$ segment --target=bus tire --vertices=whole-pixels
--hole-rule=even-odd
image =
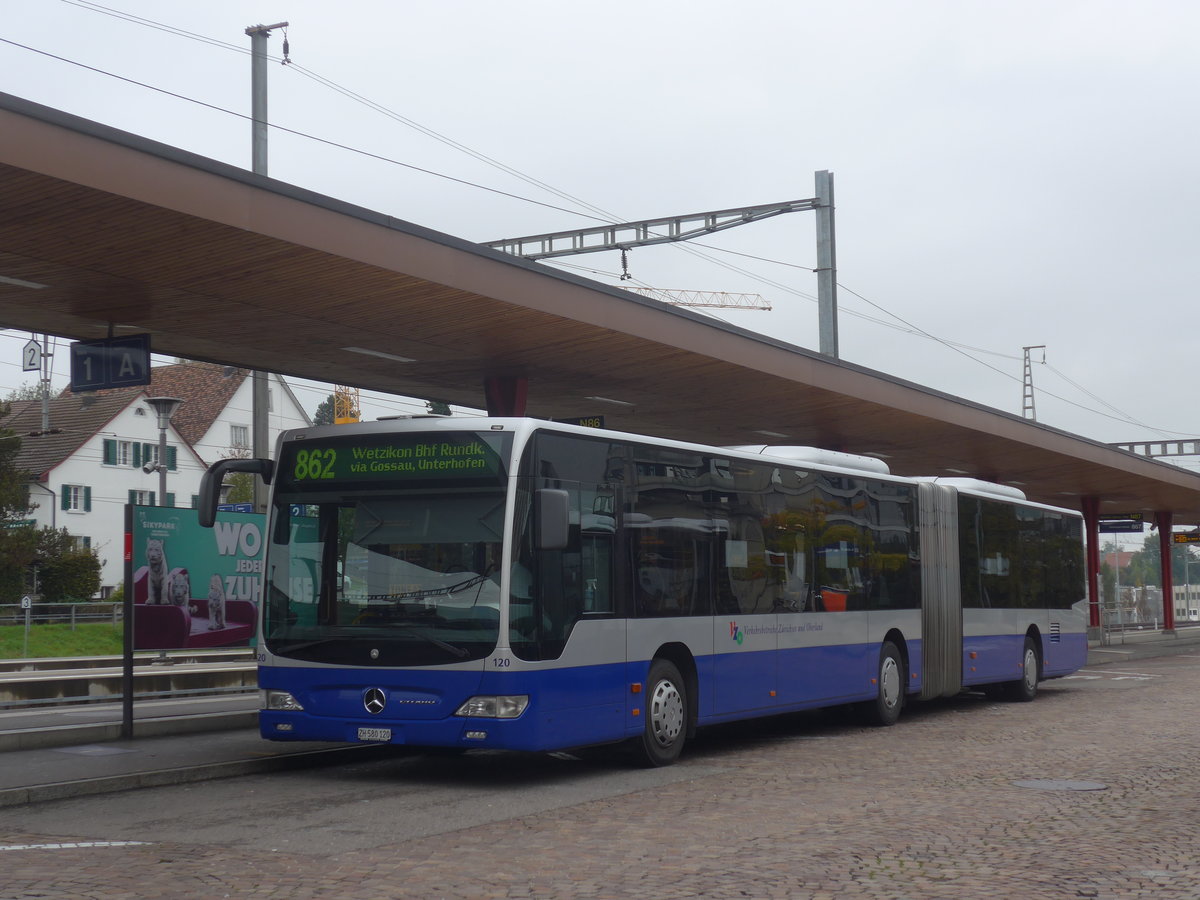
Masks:
[[[644,715],[645,720],[643,732],[637,743],[640,760],[650,767],[660,767],[672,764],[681,753],[688,731],[688,701],[685,684],[677,667],[666,659],[654,659],[649,670]]]
[[[899,717],[904,704],[904,690],[906,686],[906,675],[902,656],[895,644],[886,640],[881,647],[879,659],[876,698],[869,706],[869,714],[872,721],[879,726],[890,726],[895,724]]]
[[[1022,655],[1022,674],[1019,679],[1003,684],[1005,699],[1015,702],[1030,702],[1037,696],[1038,688],[1040,664],[1037,646],[1033,638],[1027,635],[1024,640]]]

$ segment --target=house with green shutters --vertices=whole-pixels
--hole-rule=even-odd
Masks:
[[[247,453],[252,429],[251,381],[246,371],[202,363],[183,363],[153,368],[150,386],[74,394],[69,389],[50,399],[44,410],[41,400],[15,402],[0,425],[17,433],[22,442],[16,464],[30,474],[31,519],[39,526],[66,528],[80,544],[96,551],[101,563],[102,597],[124,582],[124,507],[128,504],[191,508],[197,504],[200,479],[207,466],[218,459]],[[272,375],[269,382],[268,430],[272,446],[279,431],[312,423],[282,378]],[[145,470],[146,464],[158,464],[160,435],[156,415],[145,400],[158,395],[182,399],[166,433],[166,495],[159,497],[159,472]]]

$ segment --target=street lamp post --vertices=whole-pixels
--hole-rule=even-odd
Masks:
[[[183,401],[177,398],[163,397],[155,397],[144,400],[156,413],[159,432],[157,461],[144,463],[142,470],[148,474],[157,470],[159,478],[159,488],[156,506],[165,506],[167,498],[167,431],[174,413]],[[132,671],[128,673],[129,682],[124,690],[128,718],[123,724],[123,735],[128,731],[128,736],[132,736]],[[167,657],[166,650],[162,649],[153,663],[168,664],[174,661]],[[127,632],[127,641],[132,642],[131,633]]]
[[[172,416],[183,401],[177,398],[163,397],[146,398],[146,402],[156,413],[159,432],[158,457],[157,462],[148,462],[143,466],[143,470],[148,473],[156,470],[159,475],[159,489],[157,505],[162,506],[166,503],[167,448],[166,441],[166,435]]]

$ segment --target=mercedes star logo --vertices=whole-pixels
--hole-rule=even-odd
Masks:
[[[366,710],[371,714],[376,715],[382,712],[386,705],[387,699],[385,692],[379,688],[370,688],[363,694],[363,703]]]

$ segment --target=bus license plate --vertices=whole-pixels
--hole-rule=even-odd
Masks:
[[[357,737],[359,741],[380,742],[390,742],[392,737],[392,730],[388,728],[378,728],[360,727],[357,731]]]

